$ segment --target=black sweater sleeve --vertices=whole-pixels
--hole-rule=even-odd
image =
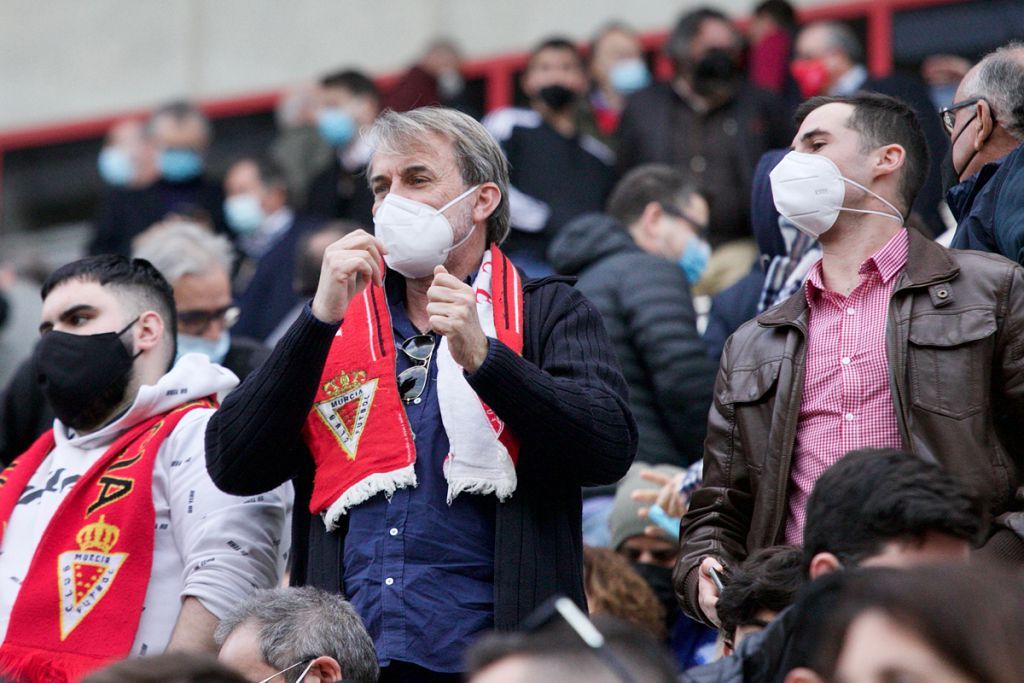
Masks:
[[[243,383],[226,397],[222,405],[209,421],[205,436],[207,468],[212,480],[222,490],[233,495],[251,495],[269,490],[292,478],[300,471],[308,454],[301,437],[301,430],[314,399],[321,373],[338,326],[324,323],[315,318],[307,306],[264,363],[249,375]]]
[[[599,314],[582,294],[563,283],[546,285],[525,293],[525,315],[528,338],[522,358],[498,340],[490,339],[487,359],[476,371],[467,375],[467,380],[479,396],[518,435],[522,447],[518,467],[549,471],[575,479],[582,485],[612,484],[620,479],[631,464],[637,448],[637,428],[627,403],[628,391]]]

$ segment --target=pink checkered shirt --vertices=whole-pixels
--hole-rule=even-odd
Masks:
[[[805,293],[809,306],[809,319],[805,378],[797,432],[792,461],[785,539],[788,544],[801,545],[808,497],[819,476],[850,450],[869,447],[903,447],[890,389],[885,337],[890,299],[897,275],[906,265],[908,250],[908,236],[905,228],[859,267],[860,283],[847,297],[824,288],[820,262],[812,268],[805,285]]]

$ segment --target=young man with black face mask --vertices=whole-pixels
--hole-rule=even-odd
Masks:
[[[195,353],[171,367],[175,352],[175,305],[170,285],[148,261],[107,255],[82,259],[58,269],[43,285],[42,338],[36,351],[40,385],[57,417],[52,427],[0,475],[0,574],[10,578],[0,584],[0,673],[18,680],[73,680],[108,661],[129,656],[160,653],[166,649],[215,651],[213,636],[219,618],[255,588],[275,586],[283,569],[290,486],[248,500],[221,493],[210,480],[204,468],[203,433],[216,405],[216,395],[236,385],[237,377]]]
[[[563,38],[550,38],[539,44],[531,53],[521,84],[531,108],[508,108],[493,112],[484,119],[483,124],[501,145],[510,163],[511,232],[508,249],[516,264],[530,275],[545,275],[553,272],[546,259],[547,247],[565,224],[580,214],[601,210],[614,182],[614,156],[609,148],[587,132],[595,129],[590,111],[583,98],[589,86],[582,58],[574,44]]]
[[[766,150],[789,146],[792,128],[783,103],[776,95],[747,84],[739,65],[741,48],[739,34],[724,13],[708,8],[699,8],[681,16],[665,47],[676,69],[672,80],[656,83],[631,95],[623,112],[618,132],[618,168],[621,174],[642,163],[663,163],[684,168],[707,194],[710,206],[709,241],[716,250],[726,243],[752,239],[748,202],[735,200],[739,197],[749,197],[755,164]],[[732,275],[737,279],[746,273],[757,250],[751,241],[733,249],[736,262],[722,280],[724,286]],[[709,275],[721,267],[713,260]]]

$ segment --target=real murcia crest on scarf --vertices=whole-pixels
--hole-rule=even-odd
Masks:
[[[357,371],[350,374],[343,372],[323,384],[322,388],[328,398],[316,404],[318,414],[334,435],[349,460],[355,460],[358,448],[370,411],[378,382],[378,378],[368,379],[366,371]]]
[[[120,531],[118,527],[105,522],[105,516],[101,515],[98,521],[82,527],[75,537],[80,549],[61,553],[58,557],[58,576],[61,600],[60,626],[61,630],[61,641],[65,640],[108,592],[118,572],[128,557],[128,553],[111,553],[119,539]]]

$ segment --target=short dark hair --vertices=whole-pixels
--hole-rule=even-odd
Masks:
[[[154,132],[156,123],[160,118],[169,118],[178,123],[182,123],[187,120],[193,118],[200,122],[204,130],[204,134],[208,140],[212,133],[210,121],[203,111],[190,101],[184,100],[174,100],[163,104],[154,109],[144,125],[144,131],[147,136],[152,136]]]
[[[363,72],[352,69],[345,69],[325,75],[320,81],[320,85],[325,88],[339,88],[344,89],[357,96],[368,96],[378,100],[381,96],[380,92],[373,80]]]
[[[961,484],[942,468],[911,453],[894,449],[866,449],[849,452],[818,479],[807,504],[803,551],[805,570],[815,555],[825,552],[833,554],[846,566],[853,566],[878,553],[888,541],[922,539],[928,532],[938,532],[975,544],[980,541],[986,525],[978,504]]]
[[[542,40],[530,51],[527,64],[527,71],[531,68],[536,57],[542,52],[548,50],[555,50],[572,52],[580,68],[585,68],[584,60],[580,52],[575,43],[568,38],[563,36],[552,36]]]
[[[791,642],[798,642],[803,634],[806,649],[801,657],[790,660],[788,664],[809,667],[827,680],[833,680],[839,657],[844,650],[850,627],[861,616],[869,612],[879,612],[913,635],[968,679],[996,683],[1015,683],[1021,680],[1022,668],[1019,648],[1024,639],[1024,621],[1020,617],[1020,607],[1024,602],[1024,582],[1019,572],[1011,571],[1010,566],[976,562],[969,565],[925,565],[906,569],[870,568],[832,573],[815,582],[799,604],[813,603],[798,628],[793,628]],[[823,601],[812,593],[830,592]]]
[[[898,144],[905,150],[906,158],[900,177],[898,186],[904,217],[908,215],[928,172],[930,159],[925,137],[918,119],[912,108],[901,99],[881,94],[862,91],[847,97],[816,96],[799,105],[795,115],[795,121],[798,128],[812,111],[828,104],[838,103],[852,106],[853,112],[845,125],[859,134],[862,152],[866,153],[887,144]]]
[[[314,250],[312,246],[314,241],[325,235],[330,235],[338,239],[358,229],[365,229],[363,225],[347,220],[336,220],[324,224],[314,230],[304,233],[297,242],[294,258],[294,273],[293,288],[300,297],[311,298],[315,295],[319,282],[323,258],[323,250]]]
[[[608,199],[606,212],[627,227],[639,219],[648,205],[652,202],[677,206],[685,205],[696,191],[695,186],[686,174],[677,168],[663,164],[645,164],[632,169],[617,183]]]
[[[802,550],[793,546],[773,546],[758,550],[728,573],[728,578],[716,607],[721,624],[721,630],[727,639],[734,638],[737,627],[756,623],[758,613],[765,610],[777,613],[792,604],[805,581]]]
[[[708,7],[700,7],[684,14],[679,18],[672,32],[665,43],[665,52],[678,68],[687,63],[690,44],[695,37],[699,34],[705,22],[710,20],[724,22],[731,25],[729,18],[721,11]]]
[[[204,653],[175,652],[143,657],[130,658],[112,664],[91,674],[84,679],[82,683],[245,683],[246,679],[236,672],[222,664],[212,655]]]
[[[54,271],[41,286],[41,297],[44,301],[55,287],[69,281],[76,280],[96,283],[114,290],[126,311],[131,315],[150,310],[157,312],[163,320],[170,351],[169,367],[173,362],[176,352],[176,309],[172,287],[160,272],[146,259],[130,259],[120,255],[104,254],[84,258],[67,264]]]
[[[471,678],[502,660],[512,657],[520,657],[529,660],[530,672],[534,680],[597,683],[617,683],[620,677],[580,639],[579,635],[560,620],[532,633],[496,633],[483,637],[468,651],[466,668]],[[595,626],[605,638],[606,647],[619,659],[635,680],[647,683],[674,683],[677,675],[674,665],[658,642],[647,633],[622,621],[603,615],[597,615],[592,620]]]
[[[796,24],[796,16],[793,6],[785,0],[765,0],[756,6],[753,12],[754,16],[764,15],[770,18],[781,26],[791,30]]]
[[[286,202],[290,195],[287,175],[281,165],[271,157],[266,155],[259,155],[252,157],[246,157],[238,160],[236,164],[243,161],[249,161],[255,165],[260,182],[267,188],[278,189],[285,193]]]

